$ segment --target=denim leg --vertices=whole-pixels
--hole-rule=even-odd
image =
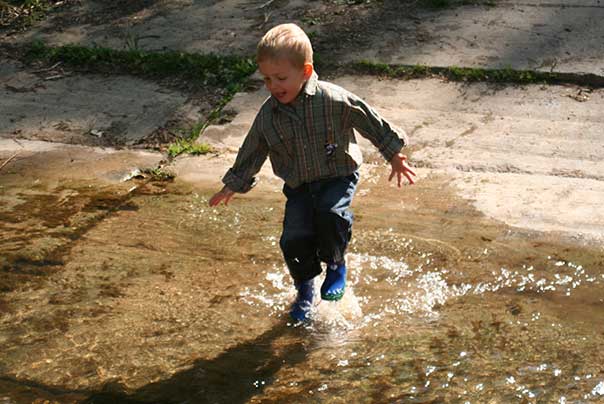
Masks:
[[[344,258],[346,250],[352,234],[353,215],[349,208],[356,190],[359,178],[358,171],[346,177],[341,177],[328,182],[323,185],[321,190],[315,198],[315,212],[314,221],[317,239],[318,249],[318,253],[321,261],[331,264],[336,263],[344,263]]]
[[[283,228],[283,232],[280,241],[280,246],[291,275],[295,282],[302,282],[313,278],[321,273],[321,267],[317,252],[316,235],[313,221],[314,211],[312,194],[304,187],[293,189],[285,185],[283,192],[287,198]]]

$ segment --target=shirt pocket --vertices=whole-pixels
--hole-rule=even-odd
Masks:
[[[278,128],[274,125],[271,132],[266,136],[269,149],[269,159],[273,168],[274,173],[281,178],[287,177],[291,171],[291,166],[294,155],[294,133],[292,129]]]
[[[360,148],[356,142],[356,138],[352,128],[348,127],[349,128],[337,128],[335,135],[335,141],[337,145],[336,152],[336,159],[339,165],[349,165],[354,164],[358,166],[361,165],[363,160]]]

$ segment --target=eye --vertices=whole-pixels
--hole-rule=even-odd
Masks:
[[[287,77],[278,77],[276,78],[280,81],[284,81],[287,80]]]

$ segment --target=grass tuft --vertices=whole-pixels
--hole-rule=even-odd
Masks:
[[[172,181],[176,177],[173,173],[166,171],[159,167],[154,168],[148,168],[141,170],[141,173],[144,174],[154,181]]]
[[[204,143],[195,143],[195,139],[181,139],[170,145],[168,149],[168,153],[169,157],[173,158],[179,155],[184,153],[194,155],[202,155],[207,154],[213,152],[212,146]]]
[[[256,64],[252,59],[233,56],[223,56],[212,54],[196,54],[173,51],[161,52],[148,52],[136,49],[126,50],[118,50],[100,47],[86,47],[75,45],[68,45],[57,47],[49,47],[39,40],[30,45],[26,57],[30,60],[41,60],[51,63],[60,61],[73,67],[97,70],[105,70],[125,72],[132,74],[157,77],[164,77],[177,76],[189,79],[197,80],[203,84],[218,85],[227,87],[238,84],[244,80],[256,70]]]

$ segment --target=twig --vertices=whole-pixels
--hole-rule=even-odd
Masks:
[[[276,0],[268,0],[268,1],[261,5],[262,6],[257,7],[257,9],[262,9],[266,7],[271,6],[269,5],[275,1]]]
[[[14,154],[2,163],[2,165],[0,165],[0,171],[3,168],[12,160],[17,156],[18,156],[19,152],[18,152]]]
[[[60,74],[56,74],[58,75],[49,76],[51,77],[47,77],[43,80],[54,80],[62,78],[67,76],[68,75]]]
[[[63,62],[59,61],[52,66],[47,68],[34,71],[32,72],[35,73],[40,73],[49,71],[54,69],[60,65]]]

